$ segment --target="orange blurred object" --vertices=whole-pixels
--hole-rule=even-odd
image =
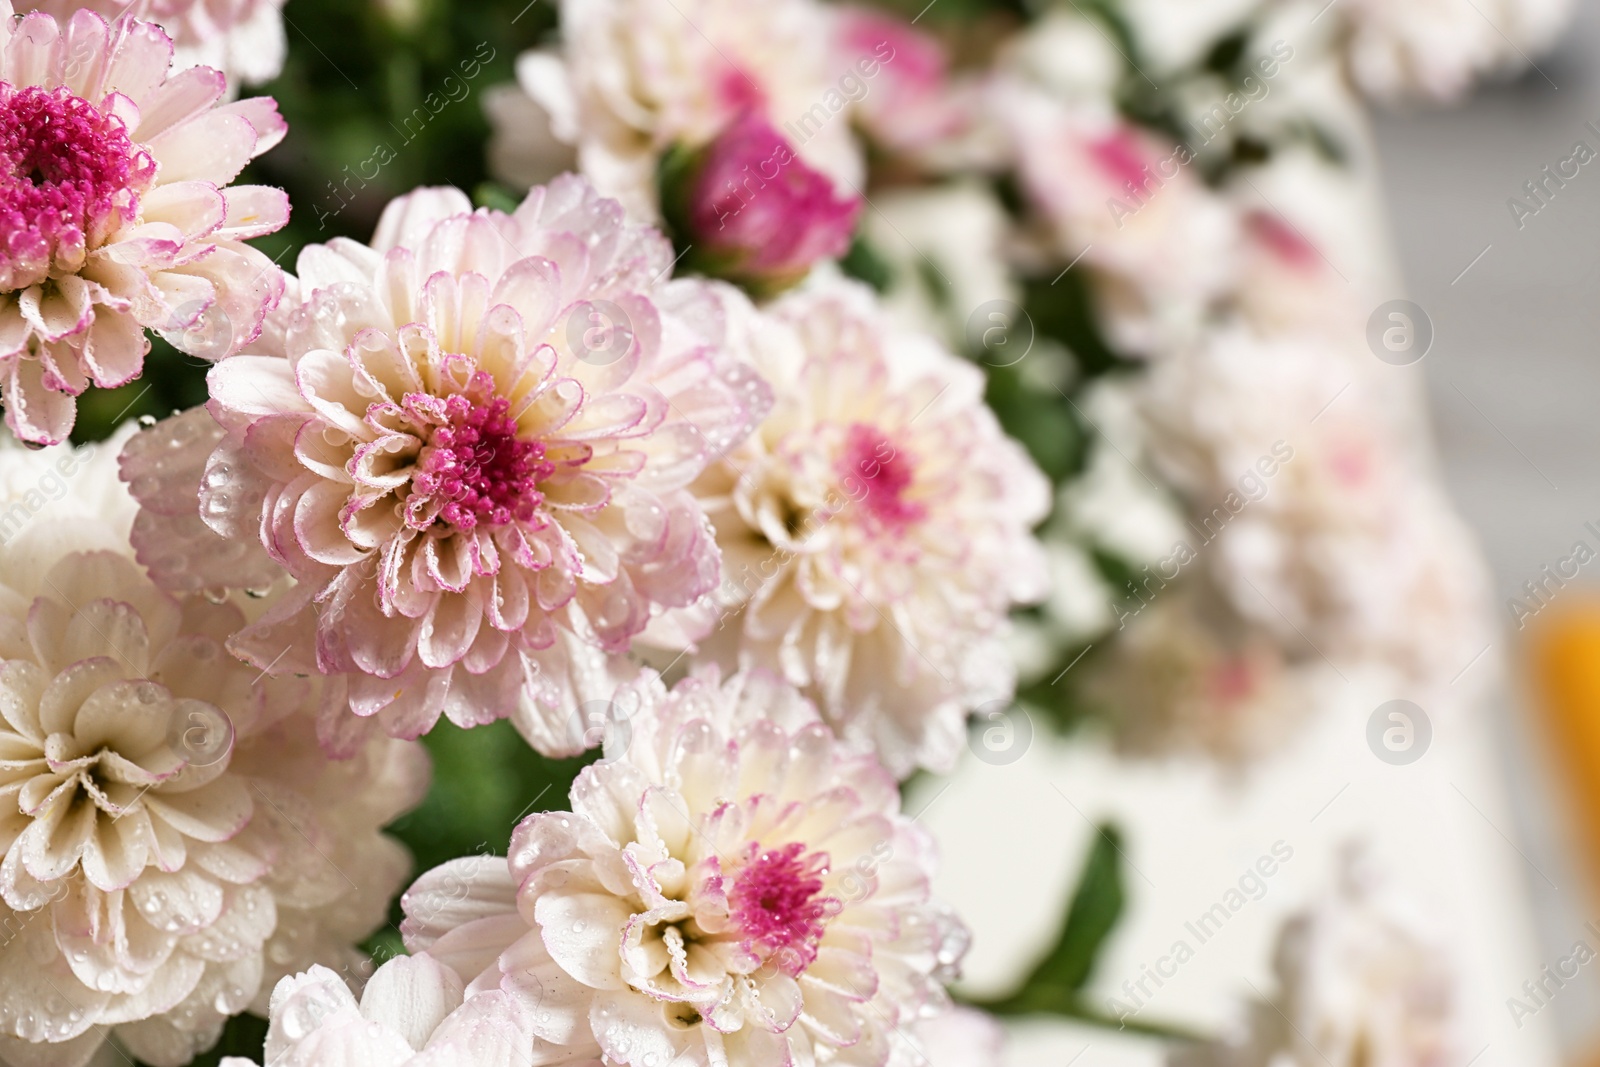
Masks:
[[[1561,766],[1574,828],[1584,849],[1591,886],[1600,886],[1600,596],[1574,595],[1543,612],[1527,633],[1525,652],[1536,705],[1543,717],[1552,757]]]

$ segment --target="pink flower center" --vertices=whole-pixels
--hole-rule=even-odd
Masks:
[[[1253,694],[1257,687],[1257,672],[1253,663],[1243,656],[1226,659],[1214,669],[1211,679],[1212,695],[1216,702],[1225,706],[1235,705]]]
[[[837,468],[842,479],[845,493],[856,503],[863,507],[871,518],[882,525],[897,529],[924,517],[926,510],[923,505],[905,498],[915,479],[915,467],[912,458],[899,449],[880,431],[868,425],[858,423],[849,426],[843,453]]]
[[[774,962],[790,977],[800,974],[814,961],[827,918],[839,913],[840,901],[822,894],[828,861],[826,853],[805,853],[805,846],[798,842],[756,854],[738,874],[728,898],[731,913],[749,949]],[[757,845],[748,846],[753,853]]]
[[[1319,257],[1317,249],[1283,221],[1271,214],[1255,212],[1246,217],[1246,225],[1250,231],[1270,253],[1289,266],[1303,270],[1316,267]]]
[[[413,495],[407,506],[414,525],[427,525],[436,520],[465,531],[483,524],[498,526],[515,521],[530,522],[544,498],[536,486],[554,472],[541,442],[519,439],[507,398],[495,396],[493,378],[485,372],[475,371],[466,390],[443,399],[426,394],[409,394],[403,404],[421,422],[436,424],[418,462],[419,472],[412,480]]]
[[[1142,188],[1153,180],[1145,173],[1146,161],[1136,138],[1130,131],[1120,130],[1110,135],[1092,142],[1088,146],[1091,155],[1104,174],[1117,184],[1124,187],[1130,183],[1137,188]]]
[[[88,253],[137,212],[138,199],[153,183],[157,166],[149,154],[130,140],[121,119],[108,115],[63,88],[48,90],[32,86],[19,89],[0,81],[0,292],[19,289],[44,281],[54,271],[68,274],[80,269]]]

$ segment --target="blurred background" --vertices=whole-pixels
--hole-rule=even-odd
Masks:
[[[1575,541],[1596,541],[1584,524],[1600,520],[1600,371],[1596,333],[1600,318],[1600,173],[1588,166],[1520,228],[1506,203],[1544,168],[1568,156],[1574,141],[1593,138],[1585,124],[1600,123],[1600,3],[1581,0],[1559,48],[1511,84],[1485,85],[1452,110],[1379,111],[1373,121],[1395,248],[1411,295],[1429,313],[1437,332],[1433,349],[1422,362],[1445,481],[1455,501],[1478,535],[1493,572],[1496,608],[1514,668],[1511,691],[1494,705],[1493,732],[1509,782],[1517,836],[1527,859],[1506,850],[1534,901],[1542,959],[1560,958],[1600,912],[1592,875],[1580,858],[1583,823],[1570,815],[1564,781],[1550,773],[1556,753],[1538,718],[1538,686],[1526,671],[1527,637],[1537,626],[1518,631],[1508,600],[1527,597],[1524,585],[1571,553]],[[1575,1053],[1600,1048],[1600,972],[1587,968],[1552,1004],[1563,1046]],[[1589,565],[1551,600],[1552,609],[1600,597],[1600,567]]]

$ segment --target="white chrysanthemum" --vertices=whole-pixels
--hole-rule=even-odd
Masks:
[[[1309,1066],[1316,1063],[1417,1065],[1452,1062],[1465,1050],[1456,1045],[1456,972],[1441,929],[1387,885],[1356,856],[1346,856],[1335,890],[1323,901],[1290,920],[1280,935],[1274,961],[1281,992],[1281,1010],[1293,1023],[1286,1043],[1298,1064]]]
[[[1384,367],[1363,351],[1357,354],[1308,336],[1260,340],[1241,328],[1217,332],[1206,344],[1153,368],[1144,400],[1153,459],[1188,503],[1196,548],[1239,613],[1273,632],[1299,655],[1389,662],[1419,685],[1445,684],[1490,643],[1484,568],[1418,452],[1421,444],[1398,431],[1399,417],[1371,376]]]
[[[716,585],[719,556],[700,505],[687,488],[711,461],[742,440],[771,404],[767,386],[723,344],[724,316],[742,305],[736,291],[670,277],[673,253],[659,233],[623,222],[621,207],[571,176],[532,191],[514,214],[477,211],[455,190],[421,190],[389,206],[371,248],[345,239],[307,248],[298,259],[300,304],[289,319],[286,357],[248,354],[230,358],[211,371],[209,410],[224,433],[181,418],[162,425],[147,456],[158,463],[204,469],[198,512],[215,533],[212,553],[175,560],[174,547],[200,544],[194,509],[162,486],[161,468],[130,473],[152,519],[135,532],[142,558],[165,583],[247,585],[259,560],[229,581],[222,569],[257,539],[299,584],[232,646],[263,669],[341,676],[352,714],[323,727],[331,751],[344,752],[377,722],[394,735],[414,739],[445,713],[464,727],[509,716],[540,752],[566,755],[585,747],[574,713],[587,695],[606,696],[607,656],[622,654],[657,612],[690,605]]]
[[[1186,577],[1176,584],[1150,580],[1138,592],[1120,591],[1127,600],[1117,609],[1122,621],[1108,650],[1080,668],[1084,691],[1112,724],[1119,749],[1143,755],[1198,751],[1231,763],[1247,762],[1272,752],[1305,720],[1313,689],[1303,670],[1293,665],[1271,633],[1242,621],[1229,605],[1204,589],[1202,578]]]
[[[288,220],[288,199],[279,189],[229,185],[249,161],[281,140],[286,128],[270,98],[255,98],[217,107],[227,85],[222,73],[205,67],[172,72],[173,43],[158,26],[126,18],[109,25],[101,15],[81,10],[62,23],[39,11],[16,19],[11,0],[0,0],[0,390],[4,394],[7,425],[25,441],[55,443],[65,439],[74,424],[77,396],[90,386],[117,387],[139,376],[148,346],[144,329],[161,329],[179,348],[212,360],[230,354],[260,334],[264,316],[284,292],[281,271],[243,240],[278,230]]]
[[[519,998],[495,990],[464,999],[464,982],[457,973],[426,954],[393,958],[375,971],[358,1000],[338,975],[321,966],[281,980],[273,991],[264,1056],[266,1067],[529,1067],[531,1062],[524,1050],[535,1042],[532,1025],[533,1009]],[[221,1067],[255,1067],[252,1061],[227,1056]],[[598,1061],[573,1067],[599,1067]]]
[[[287,47],[282,11],[285,0],[44,0],[38,3],[21,0],[19,8],[41,10],[66,19],[79,7],[97,11],[110,20],[126,14],[159,24],[171,36],[176,47],[174,58],[177,69],[204,65],[221,71],[227,76],[231,90],[236,94],[240,86],[260,85],[275,78],[283,68]]]
[[[944,986],[966,946],[965,928],[928,896],[934,845],[900,810],[895,780],[871,756],[837,741],[798,692],[761,673],[722,680],[712,671],[692,675],[669,692],[652,673],[621,693],[609,716],[605,760],[584,770],[572,788],[573,813],[535,814],[516,829],[508,862],[479,857],[453,861],[420,878],[404,898],[407,944],[474,978],[467,992],[498,990],[526,999],[535,1010],[530,1065],[593,1057],[629,1067],[723,1064],[732,1067],[809,1063],[869,1067],[916,1062],[900,1029],[946,1009]]]
[[[133,504],[117,487],[114,441],[63,470],[70,449],[0,450],[0,482],[29,515],[0,548],[0,789],[9,812],[0,812],[0,928],[0,1033],[14,1039],[0,1051],[11,1063],[81,1064],[108,1035],[146,1062],[176,1067],[214,1042],[228,1014],[265,1008],[266,992],[280,975],[319,962],[353,971],[363,959],[353,946],[384,922],[388,900],[406,875],[408,856],[380,828],[418,800],[426,779],[426,757],[414,746],[381,738],[345,763],[331,763],[314,744],[314,689],[303,680],[270,678],[227,655],[223,641],[246,622],[240,607],[199,596],[173,597],[158,590],[134,561],[126,538]],[[70,479],[71,494],[35,510],[29,496],[56,476]],[[109,505],[97,516],[84,503],[96,499]]]
[[[1570,16],[1571,0],[1410,0],[1404,4],[1383,0],[1351,0],[1334,14],[1343,20],[1347,35],[1346,52],[1351,77],[1365,94],[1390,103],[1417,96],[1445,103],[1463,96],[1478,78],[1525,68],[1531,57],[1548,48]]]
[[[922,1067],[999,1067],[1004,1059],[1005,1031],[994,1018],[979,1011],[964,1007],[956,1007],[944,1014],[920,1021],[911,1027],[909,1054],[901,1062]]]
[[[1048,565],[1031,531],[1050,510],[1049,484],[1020,446],[1006,436],[983,400],[983,375],[930,338],[895,326],[864,286],[821,278],[813,287],[780,300],[749,326],[757,365],[779,398],[767,421],[696,486],[714,522],[725,561],[717,603],[731,613],[707,649],[747,664],[771,669],[806,690],[844,737],[869,741],[889,768],[903,777],[917,767],[947,768],[961,747],[967,712],[987,701],[1010,698],[1015,672],[1005,645],[1008,612],[1045,595]]]
[[[739,114],[752,109],[785,134],[807,164],[839,182],[861,184],[862,162],[850,128],[850,102],[838,83],[853,68],[832,69],[830,13],[816,0],[675,0],[562,0],[560,52],[525,52],[516,65],[522,89],[546,110],[555,138],[577,147],[579,169],[603,194],[621,200],[631,217],[650,222],[657,218],[656,169],[662,155],[675,144],[703,145]],[[545,131],[536,127],[527,139],[508,129],[499,136],[515,141],[498,154],[517,158],[539,143]],[[493,113],[498,119],[517,121],[516,111],[501,104]]]
[[[1105,101],[1067,99],[1018,78],[1002,77],[993,87],[993,103],[1007,118],[1015,162],[1023,191],[1046,227],[1041,239],[1055,262],[1091,272],[1109,339],[1130,355],[1161,355],[1199,333],[1211,308],[1233,285],[1238,230],[1232,206],[1205,186],[1195,171],[1193,150],[1162,140],[1125,122]]]
[[[1456,963],[1438,924],[1372,870],[1360,852],[1344,855],[1335,885],[1324,899],[1287,920],[1278,937],[1274,962],[1279,987],[1270,1003],[1254,1003],[1240,1033],[1228,1040],[1179,1050],[1169,1059],[1172,1067],[1383,1067],[1427,1067],[1464,1062]]]

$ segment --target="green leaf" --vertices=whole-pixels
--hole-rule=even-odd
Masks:
[[[991,1000],[968,1000],[969,1005],[1000,1016],[1050,1014],[1101,1027],[1136,1032],[1172,1040],[1197,1041],[1203,1037],[1185,1027],[1160,1021],[1115,1018],[1097,1008],[1083,995],[1105,943],[1119,921],[1126,902],[1122,872],[1122,834],[1110,823],[1098,826],[1059,938],[1016,991],[1009,995]]]
[[[433,784],[422,805],[389,827],[414,853],[418,871],[428,870],[448,860],[478,853],[505,855],[515,823],[535,811],[568,810],[570,785],[582,768],[599,757],[599,751],[571,760],[550,760],[535,753],[506,719],[464,731],[443,717],[422,740],[433,760]]]
[[[522,199],[503,186],[495,182],[486,181],[478,184],[474,190],[473,199],[476,206],[507,213],[514,213]]]
[[[974,1006],[998,1015],[1050,1014],[1096,1022],[1102,1018],[1081,996],[1092,975],[1100,950],[1120,919],[1125,903],[1121,866],[1121,833],[1113,824],[1101,824],[1092,843],[1058,939],[1014,993],[994,1000],[974,1002]]]
[[[840,269],[848,276],[864,282],[880,294],[887,290],[892,280],[892,270],[889,265],[864,237],[857,236],[846,255],[839,262]]]
[[[1113,824],[1102,824],[1092,843],[1077,887],[1074,893],[1059,940],[1032,972],[1024,985],[1025,990],[1041,986],[1078,992],[1087,985],[1101,949],[1120,918],[1126,902],[1121,865],[1121,833]]]

